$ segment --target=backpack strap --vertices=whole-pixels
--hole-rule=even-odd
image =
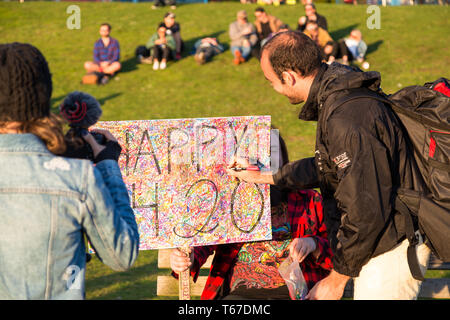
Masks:
[[[421,281],[425,280],[421,270],[417,255],[416,248],[419,242],[418,234],[416,234],[412,217],[413,214],[408,207],[397,195],[395,198],[395,209],[400,212],[404,219],[406,236],[409,242],[409,245],[407,249],[407,258],[409,267],[412,275],[414,279]]]

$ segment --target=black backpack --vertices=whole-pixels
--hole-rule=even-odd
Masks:
[[[372,97],[391,107],[399,119],[406,135],[409,139],[409,152],[414,159],[423,181],[423,191],[398,188],[395,200],[395,209],[405,217],[405,232],[409,241],[408,254],[408,261],[413,277],[418,280],[424,280],[418,261],[415,248],[418,243],[418,238],[416,234],[413,219],[417,221],[420,233],[425,235],[425,243],[439,259],[445,262],[450,262],[450,86],[448,80],[443,77],[433,82],[420,86],[412,86],[406,87],[389,96],[369,90],[356,90],[345,97],[335,102],[335,107],[354,99]]]

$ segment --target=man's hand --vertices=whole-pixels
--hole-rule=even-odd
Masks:
[[[265,184],[274,184],[274,180],[270,171],[266,173],[261,173],[261,171],[254,171],[246,170],[236,171],[235,168],[247,168],[249,165],[248,161],[244,159],[235,157],[232,161],[228,166],[226,170],[228,174],[246,182],[252,183]]]
[[[245,28],[242,32],[242,35],[248,35],[252,33],[253,33],[253,31],[251,27],[249,27]]]
[[[339,300],[342,296],[347,282],[350,277],[342,274],[337,273],[336,271],[332,270],[329,276],[320,281],[311,289],[305,299],[314,300]]]
[[[298,21],[298,24],[302,26],[306,24],[306,22],[307,18],[305,16],[301,16]]]
[[[288,248],[289,249],[291,258],[295,261],[301,262],[309,255],[307,254],[313,253],[316,258],[318,255],[318,250],[319,252],[315,239],[312,237],[304,237],[302,238],[297,238],[293,239]]]

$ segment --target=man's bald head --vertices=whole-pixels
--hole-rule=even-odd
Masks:
[[[262,56],[267,57],[274,71],[282,82],[283,80],[282,75],[283,71],[291,70],[298,73],[303,77],[307,77],[316,73],[320,67],[322,62],[322,56],[319,47],[306,35],[302,33],[294,31],[285,31],[287,32],[278,33],[265,44],[262,50]]]

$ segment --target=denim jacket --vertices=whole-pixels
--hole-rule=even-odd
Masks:
[[[37,136],[30,134],[0,134],[0,299],[83,299],[86,262],[86,251],[84,235],[88,238],[100,260],[115,270],[125,270],[132,266],[138,254],[139,238],[137,226],[133,212],[129,202],[129,196],[117,164],[114,160],[103,160],[94,167],[90,161],[58,157],[49,152],[45,145]]]

